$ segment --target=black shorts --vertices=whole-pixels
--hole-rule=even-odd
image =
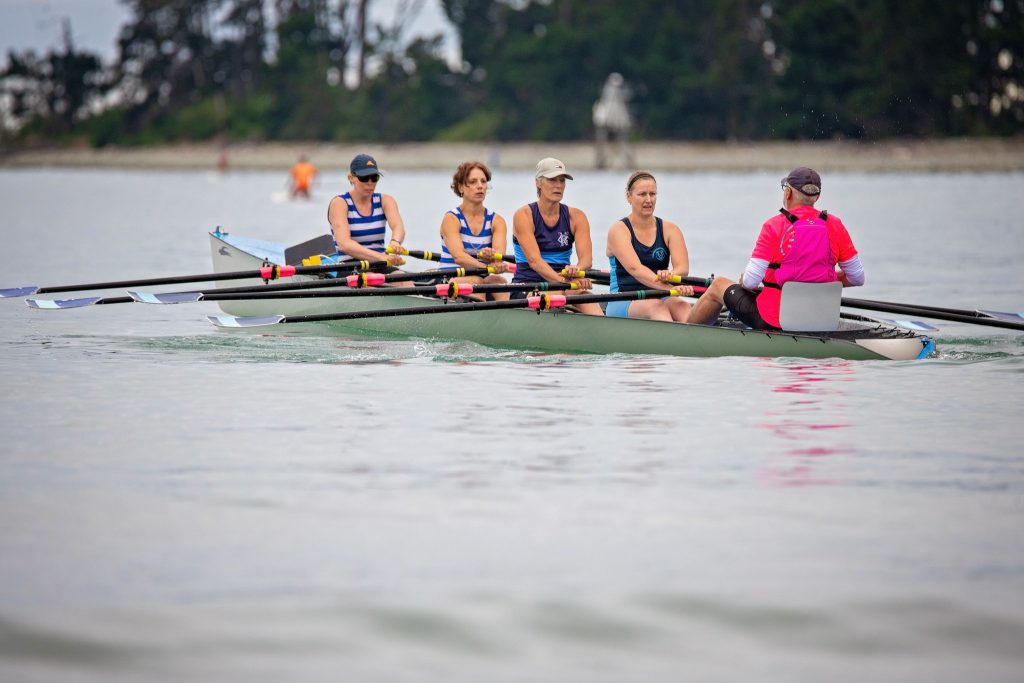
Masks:
[[[723,296],[724,303],[732,315],[753,329],[774,330],[780,329],[765,322],[759,313],[756,301],[757,295],[737,283],[727,288]]]
[[[534,294],[534,290],[517,290],[509,293],[510,295],[510,299],[513,300],[525,299],[529,296]],[[536,284],[538,288],[543,284],[539,282],[535,283],[519,282],[513,282],[513,284]]]

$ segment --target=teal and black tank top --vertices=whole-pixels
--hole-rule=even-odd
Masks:
[[[628,218],[621,219],[630,232],[631,244],[642,265],[654,272],[669,269],[670,255],[664,237],[662,218],[656,218],[656,232],[654,241],[650,246],[640,243]],[[612,256],[610,260],[611,271],[610,284],[610,292],[628,292],[641,290],[647,288],[637,280]]]

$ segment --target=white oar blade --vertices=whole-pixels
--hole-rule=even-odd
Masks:
[[[46,310],[67,309],[84,307],[93,305],[99,301],[103,297],[87,297],[85,298],[59,300],[35,299],[27,299],[26,304],[31,308]]]
[[[17,298],[27,296],[36,293],[39,288],[35,286],[27,286],[25,287],[0,289],[0,298]]]
[[[1024,314],[1018,313],[984,310],[978,310],[978,313],[994,318],[1011,322],[1021,322],[1024,318]]]
[[[923,321],[915,320],[889,319],[879,318],[878,320],[911,330],[918,331],[937,331],[941,329]]]
[[[230,328],[244,328],[266,326],[280,323],[284,320],[284,316],[279,315],[269,316],[235,317],[231,316],[206,316],[210,322],[219,327]]]
[[[198,292],[178,292],[160,293],[133,291],[128,291],[127,294],[137,302],[153,304],[172,304],[198,302],[202,300],[202,294]]]

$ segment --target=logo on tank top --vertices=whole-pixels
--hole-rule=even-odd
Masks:
[[[662,261],[667,257],[667,253],[665,249],[661,247],[657,247],[652,253],[653,258],[658,261]]]
[[[569,244],[569,233],[562,233],[558,235],[558,242],[560,246],[567,247]]]

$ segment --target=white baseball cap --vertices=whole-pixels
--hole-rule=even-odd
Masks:
[[[551,179],[563,176],[569,180],[573,180],[573,176],[567,172],[566,168],[562,161],[551,157],[540,160],[537,165],[535,178],[546,178]]]

